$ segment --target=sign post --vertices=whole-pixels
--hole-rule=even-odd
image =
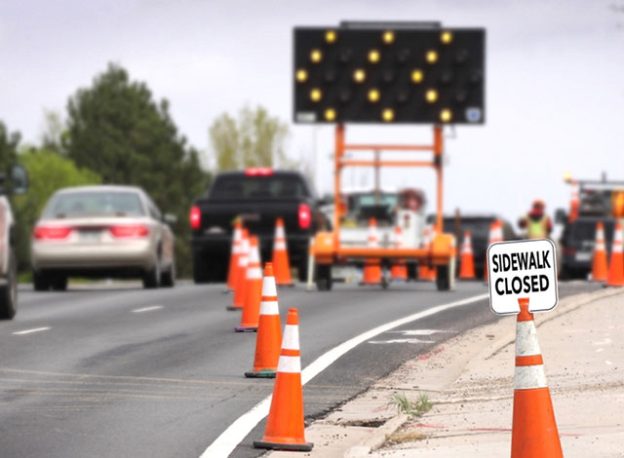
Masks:
[[[515,351],[514,394],[512,430],[511,458],[563,458],[561,445],[549,389],[547,384],[542,357],[532,312],[545,312],[554,309],[558,302],[558,291],[556,265],[556,251],[553,242],[549,240],[524,241],[495,243],[490,246],[487,253],[490,305],[493,312],[499,315],[517,314]]]

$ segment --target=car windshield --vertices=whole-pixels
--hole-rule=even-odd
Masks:
[[[278,199],[304,197],[308,196],[307,190],[303,182],[297,176],[240,176],[235,175],[231,176],[223,176],[218,178],[211,190],[210,199],[221,200],[264,199]]]
[[[145,213],[138,194],[135,192],[112,192],[84,191],[58,194],[53,198],[44,211],[44,217],[49,218],[84,217],[97,216],[144,216]]]

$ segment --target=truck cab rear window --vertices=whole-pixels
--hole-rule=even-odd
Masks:
[[[209,198],[216,200],[262,199],[278,199],[304,197],[308,196],[307,190],[303,182],[296,177],[290,176],[276,176],[260,177],[238,176],[225,176],[217,178],[211,190]]]

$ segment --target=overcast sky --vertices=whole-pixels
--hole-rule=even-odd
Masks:
[[[612,178],[624,178],[624,11],[624,0],[428,1],[303,1],[111,0],[68,0],[46,1],[3,0],[0,18],[0,117],[11,130],[20,130],[26,143],[38,143],[43,126],[43,110],[65,111],[67,99],[77,88],[88,86],[96,74],[102,72],[111,60],[127,68],[132,78],[146,81],[157,98],[167,98],[171,104],[171,113],[181,132],[210,158],[208,126],[222,111],[237,112],[244,104],[260,104],[291,124],[291,32],[294,25],[335,25],[341,20],[438,20],[448,26],[484,26],[487,30],[487,124],[481,127],[460,125],[446,144],[447,157],[445,206],[449,212],[458,207],[465,211],[498,212],[515,220],[535,196],[545,198],[549,210],[566,205],[571,191],[561,181],[566,170],[579,177],[596,178],[604,169]],[[292,126],[288,146],[288,155],[314,163],[315,144],[317,153],[317,183],[323,192],[331,190],[332,168],[329,158],[334,140],[332,127]],[[430,131],[423,127],[366,127],[348,128],[348,138],[354,141],[429,141]],[[413,172],[383,170],[384,185],[424,187],[433,200],[433,173],[428,170]],[[352,185],[371,184],[365,175],[348,172],[347,181]]]

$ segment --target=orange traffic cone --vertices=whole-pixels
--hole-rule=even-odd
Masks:
[[[252,371],[245,372],[245,377],[256,378],[271,378],[275,377],[280,352],[281,332],[281,328],[276,283],[273,271],[273,267],[271,263],[266,263],[264,273],[262,288],[262,297],[260,305],[260,312],[259,321],[256,339],[256,347],[254,365]]]
[[[391,268],[391,276],[392,280],[397,281],[407,281],[407,267],[404,259],[396,259]],[[395,248],[400,249],[403,245],[402,241],[403,239],[401,226],[397,225],[394,229],[394,244]]]
[[[370,258],[365,260],[361,285],[380,285],[382,278],[380,259]],[[379,238],[377,228],[377,223],[375,218],[370,218],[368,231],[367,246],[370,248],[379,248]]]
[[[465,231],[464,238],[461,250],[460,271],[459,278],[463,280],[470,280],[475,279],[474,256],[472,248],[471,237],[471,231]]]
[[[304,430],[304,420],[299,339],[299,320],[296,308],[290,308],[288,312],[287,323],[285,327],[281,350],[271,404],[264,435],[261,441],[254,441],[254,447],[266,449],[298,451],[310,451],[314,445],[305,441]]]
[[[533,314],[529,312],[529,298],[519,299],[520,311],[517,318],[516,354],[514,381],[514,397],[511,458],[552,458],[563,457],[560,441],[551,398],[544,371],[543,360],[538,342],[536,329],[533,319]]]
[[[593,252],[592,271],[591,277],[592,281],[596,281],[603,282],[607,280],[608,272],[608,266],[605,239],[604,226],[602,222],[598,222],[596,228],[596,235],[595,244]]]
[[[495,219],[490,225],[488,247],[495,243],[504,241],[503,230],[503,226],[501,220]],[[487,255],[487,251],[484,262],[484,268],[483,277],[486,284],[488,280]]]
[[[262,291],[262,275],[258,242],[258,238],[253,235],[250,239],[250,250],[249,261],[246,272],[245,288],[243,309],[239,326],[235,328],[236,332],[247,332],[256,331],[258,327],[260,302]]]
[[[242,232],[240,246],[240,251],[238,257],[238,265],[234,277],[234,293],[232,297],[232,304],[226,307],[227,310],[242,310],[244,305],[244,301],[246,285],[246,272],[248,264],[248,260],[250,247],[249,236],[247,229],[243,229]]]
[[[285,233],[284,223],[282,218],[277,218],[276,223],[272,259],[274,268],[276,284],[280,286],[293,286],[294,284],[291,277],[291,273]]]
[[[609,268],[606,286],[624,286],[624,262],[623,239],[623,229],[621,224],[618,221],[615,226]]]
[[[419,280],[430,280],[433,270],[433,269],[423,262],[419,263],[418,276]],[[431,239],[432,239],[431,234],[432,226],[428,225],[424,227],[423,236],[423,240],[422,244],[424,249],[428,250],[430,249]]]
[[[233,234],[230,261],[229,265],[227,282],[227,286],[229,290],[233,291],[235,287],[235,278],[237,273],[238,267],[238,258],[240,253],[242,236],[242,224],[239,219],[235,223]]]

